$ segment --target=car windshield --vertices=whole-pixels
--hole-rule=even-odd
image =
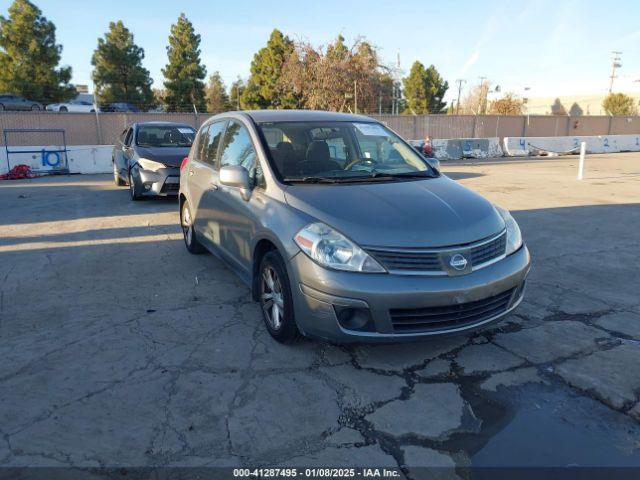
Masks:
[[[191,147],[195,134],[195,130],[187,126],[175,126],[165,125],[163,126],[140,126],[137,131],[136,138],[136,145],[146,147]]]
[[[284,181],[295,183],[333,183],[390,181],[406,179],[435,177],[439,174],[409,145],[381,124],[373,122],[264,122],[259,125],[270,152],[273,166]]]

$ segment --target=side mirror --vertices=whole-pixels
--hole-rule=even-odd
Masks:
[[[243,199],[248,200],[250,191],[250,183],[249,172],[243,166],[237,165],[222,166],[219,173],[219,180],[222,185],[241,189]]]

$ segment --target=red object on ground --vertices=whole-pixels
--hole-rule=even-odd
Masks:
[[[426,136],[424,140],[424,142],[422,146],[422,151],[424,155],[430,157],[433,155],[433,151],[430,137]]]
[[[0,180],[12,180],[19,179],[34,178],[35,174],[31,171],[31,167],[27,165],[17,165],[12,168],[8,173],[0,175]]]

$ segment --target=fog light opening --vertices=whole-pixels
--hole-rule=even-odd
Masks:
[[[374,323],[369,311],[365,309],[342,307],[336,307],[336,312],[339,324],[345,329],[355,331],[364,331],[371,332],[375,331]]]

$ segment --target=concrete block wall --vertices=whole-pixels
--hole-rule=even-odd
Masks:
[[[503,140],[503,148],[505,156],[525,156],[538,155],[547,152],[552,154],[573,153],[579,152],[581,142],[586,142],[586,153],[612,153],[630,151],[640,151],[640,135],[609,135],[607,136],[537,137],[505,137]]]
[[[112,173],[112,145],[79,145],[77,146],[67,146],[67,152],[68,166],[70,173],[79,173],[83,174],[96,173]],[[11,151],[38,151],[34,153],[10,153],[9,162],[11,168],[20,164],[29,165],[32,169],[45,172],[58,170],[64,163],[64,153],[59,152],[63,147],[51,145],[47,146],[33,146],[11,147]],[[0,148],[0,173],[7,173],[8,167],[6,149]]]
[[[439,160],[456,160],[464,158],[484,158],[499,157],[503,155],[499,140],[496,136],[492,138],[473,138],[451,139],[436,139],[432,140],[433,155]],[[420,142],[412,140],[411,144],[418,145]]]

